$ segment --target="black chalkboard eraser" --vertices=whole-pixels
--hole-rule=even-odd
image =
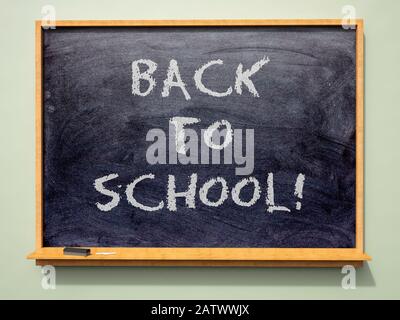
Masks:
[[[86,248],[81,248],[69,247],[65,247],[63,251],[64,255],[73,255],[82,256],[86,256],[90,255],[90,249]]]

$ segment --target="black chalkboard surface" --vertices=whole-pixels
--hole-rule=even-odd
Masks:
[[[103,247],[305,248],[355,248],[355,230],[356,32],[339,26],[259,26],[250,27],[65,27],[43,30],[43,242],[45,247],[80,246]],[[203,148],[204,129],[218,126],[232,130],[231,142],[228,129],[224,133],[225,138],[207,140],[215,146],[227,144],[221,153],[232,147],[232,156],[221,154],[220,163],[211,157],[218,149]],[[185,134],[187,144],[177,144],[177,132]],[[181,131],[177,130],[177,121],[192,119]],[[190,184],[192,193],[174,199],[173,192],[187,192]],[[210,151],[208,162],[203,158],[205,150]],[[178,161],[172,163],[180,146]]]

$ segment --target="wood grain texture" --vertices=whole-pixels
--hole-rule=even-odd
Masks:
[[[232,19],[204,20],[200,19],[201,20],[78,20],[60,20],[56,21],[55,25],[61,27],[80,27],[84,26],[97,27],[103,27],[116,26],[120,27],[133,26],[151,26],[149,27],[158,26],[342,26],[342,19],[277,19],[263,20]],[[363,21],[360,19],[356,19],[356,26]]]
[[[263,268],[267,267],[284,268],[300,267],[303,268],[338,268],[347,265],[351,265],[358,268],[363,266],[363,261],[249,261],[241,260],[243,261],[205,260],[48,260],[40,259],[36,261],[36,265],[41,266],[49,265],[56,266],[79,267],[85,266],[92,267],[105,267],[109,266],[116,267],[125,267],[129,266],[136,267],[240,267]]]
[[[344,252],[335,252],[330,249],[321,249],[317,252],[313,249],[297,249],[293,252],[288,249],[250,249],[251,254],[247,254],[248,249],[217,248],[192,248],[188,249],[152,248],[134,248],[135,252],[131,251],[131,248],[121,248],[122,261],[119,257],[103,256],[101,258],[85,260],[68,257],[67,260],[56,248],[50,253],[49,248],[43,248],[43,242],[42,159],[43,155],[41,145],[43,140],[42,133],[42,33],[39,21],[36,25],[36,155],[36,207],[37,221],[36,225],[37,243],[37,252],[28,258],[37,259],[39,264],[60,259],[67,265],[72,260],[71,265],[102,265],[103,261],[108,265],[218,265],[216,260],[220,260],[219,265],[224,266],[228,265],[247,266],[274,266],[275,262],[269,260],[279,260],[277,266],[308,266],[309,261],[313,261],[316,267],[321,260],[321,266],[341,266],[345,261],[351,262],[367,260],[370,258],[363,254],[363,102],[363,41],[362,20],[357,20],[356,84],[356,168],[356,238],[355,252],[351,249],[337,249]],[[177,21],[173,20],[157,21],[150,20],[138,21],[56,21],[58,27],[99,26],[218,26],[337,26],[341,24],[341,20],[323,20],[193,20]],[[183,260],[176,261],[177,256]],[[252,250],[268,250],[266,251],[251,251]],[[284,262],[288,260],[288,265]]]
[[[110,248],[91,248],[91,255],[86,257],[63,255],[63,248],[43,248],[36,251],[28,256],[29,259],[77,260],[176,260],[240,260],[263,261],[275,260],[284,261],[350,261],[366,261],[371,259],[368,255],[359,253],[358,249],[304,249],[300,248],[296,249],[278,248]],[[115,254],[111,255],[98,255],[99,252],[102,253],[106,252]]]
[[[356,247],[360,252],[364,252],[364,40],[363,21],[359,20],[356,26],[356,38],[357,42],[356,47]]]
[[[43,247],[43,152],[42,148],[43,144],[43,139],[42,135],[43,131],[43,124],[42,120],[43,116],[42,105],[43,107],[42,98],[42,79],[43,75],[42,68],[42,30],[40,22],[36,22],[35,35],[36,35],[35,44],[35,84],[36,88],[35,93],[35,135],[36,133],[35,142],[35,151],[36,171],[35,184],[36,206],[36,248],[38,249]]]

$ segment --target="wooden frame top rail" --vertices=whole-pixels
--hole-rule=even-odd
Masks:
[[[85,27],[118,26],[124,27],[125,26],[147,26],[151,27],[158,26],[341,26],[343,23],[342,19],[271,19],[267,20],[257,19],[232,19],[210,20],[193,19],[191,20],[57,20],[53,25],[61,27],[76,27],[81,26]],[[361,27],[363,24],[363,19],[355,19],[353,24],[357,27]],[[42,21],[36,21],[37,24],[41,25]]]

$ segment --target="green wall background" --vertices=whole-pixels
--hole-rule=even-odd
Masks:
[[[230,0],[197,0],[139,1],[71,0],[67,1],[49,0],[44,1],[0,0],[1,7],[0,18],[0,146],[0,298],[70,299],[79,298],[158,299],[330,299],[400,298],[400,253],[399,169],[400,151],[399,134],[400,112],[399,97],[400,51],[398,15],[400,11],[400,0],[338,0],[334,1],[306,0],[250,0],[244,1]],[[357,290],[342,290],[340,269],[310,269],[148,268],[57,268],[57,290],[44,290],[41,286],[42,270],[24,257],[34,249],[35,208],[34,183],[35,172],[34,159],[34,20],[41,19],[41,7],[47,4],[55,5],[58,19],[206,19],[229,18],[246,19],[297,18],[342,18],[341,7],[348,4],[356,7],[357,16],[365,19],[366,70],[365,75],[365,143],[365,189],[366,251],[374,259],[357,272]]]

